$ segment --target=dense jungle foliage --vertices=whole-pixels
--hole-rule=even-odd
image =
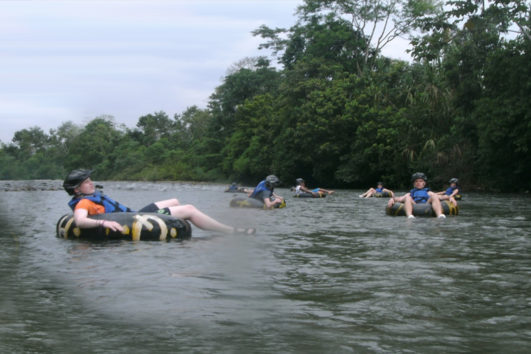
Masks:
[[[399,1],[305,0],[298,10],[296,24],[288,29],[260,27],[253,33],[263,39],[262,47],[270,50],[270,57],[248,58],[233,66],[210,98],[208,108],[191,107],[171,118],[164,112],[157,112],[140,117],[134,129],[119,124],[110,116],[98,116],[83,127],[68,121],[47,133],[37,126],[15,132],[11,143],[0,145],[0,179],[62,179],[70,169],[82,167],[96,169],[95,179],[237,181],[253,185],[272,172],[289,186],[298,177],[304,177],[310,186],[366,188],[381,179],[391,188],[407,188],[411,172],[422,171],[429,176],[432,187],[442,187],[450,177],[458,177],[464,186],[504,191],[529,191],[531,187],[531,161],[529,149],[531,137],[531,56],[530,5],[529,1],[496,1],[459,0],[442,3],[426,0]],[[412,63],[390,59],[381,55],[381,50],[398,36],[411,39]]]

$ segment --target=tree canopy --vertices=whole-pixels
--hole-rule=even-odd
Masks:
[[[210,97],[207,109],[193,106],[171,117],[162,111],[140,116],[135,128],[124,127],[106,115],[96,117],[83,127],[67,121],[49,133],[35,126],[17,131],[10,144],[2,144],[0,151],[0,179],[63,178],[69,169],[84,167],[96,169],[98,179],[238,181],[253,184],[274,172],[288,185],[298,177],[303,177],[312,185],[365,188],[380,179],[393,188],[407,187],[411,172],[422,171],[429,175],[433,187],[441,187],[452,177],[458,177],[465,186],[504,191],[530,190],[531,88],[529,77],[531,66],[530,10],[528,2],[500,0],[489,1],[459,0],[440,2],[425,0],[398,1],[304,0],[298,10],[296,23],[290,28],[258,27],[254,34],[262,38],[261,48],[270,49],[270,57],[246,58],[232,66]],[[398,37],[411,39],[412,63],[384,57],[381,50]]]

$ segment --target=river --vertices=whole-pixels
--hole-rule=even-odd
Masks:
[[[0,353],[11,353],[357,353],[439,353],[458,352],[527,353],[531,347],[531,200],[530,196],[464,193],[459,215],[445,219],[392,217],[384,214],[386,198],[359,199],[360,190],[340,190],[324,199],[294,199],[287,188],[276,191],[287,198],[287,208],[267,211],[229,208],[231,194],[223,192],[225,186],[210,184],[126,182],[100,182],[108,195],[136,209],[150,202],[176,196],[182,203],[191,203],[220,221],[240,226],[255,226],[258,232],[253,236],[214,234],[194,227],[191,241],[93,243],[55,238],[55,225],[60,216],[68,212],[68,195],[60,189],[61,181],[0,182],[0,269]]]

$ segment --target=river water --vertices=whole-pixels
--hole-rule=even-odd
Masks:
[[[522,195],[464,194],[459,215],[448,219],[391,217],[384,214],[386,198],[359,199],[360,190],[341,190],[324,199],[294,199],[288,189],[276,190],[287,199],[287,208],[272,211],[229,208],[231,194],[223,192],[225,186],[211,184],[103,182],[105,193],[136,209],[150,202],[176,196],[182,203],[191,203],[221,221],[240,226],[257,226],[256,236],[221,235],[194,228],[191,241],[93,243],[55,238],[55,225],[60,216],[68,212],[66,192],[59,190],[60,181],[0,182],[0,269],[0,353],[162,353],[437,353],[460,352],[525,353],[531,350],[531,197]]]

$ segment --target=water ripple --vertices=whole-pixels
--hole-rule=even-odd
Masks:
[[[287,196],[288,208],[273,211],[232,209],[228,207],[231,194],[222,192],[225,186],[209,184],[114,182],[104,184],[106,192],[134,208],[154,201],[176,196],[182,203],[191,203],[218,219],[234,224],[257,226],[258,232],[255,237],[226,236],[193,229],[193,240],[184,242],[119,242],[95,244],[55,238],[55,221],[66,212],[67,195],[59,190],[5,190],[0,196],[0,221],[5,227],[0,238],[0,264],[4,270],[0,280],[0,352],[71,352],[72,348],[86,352],[125,352],[132,351],[161,352],[253,352],[268,353],[289,352],[322,353],[381,352],[525,352],[531,343],[531,284],[530,198],[520,196],[468,194],[461,204],[460,215],[443,220],[418,218],[413,221],[384,215],[385,199],[358,199],[359,191],[340,191],[324,199],[306,200],[289,198],[289,190],[279,189],[278,193]]]

